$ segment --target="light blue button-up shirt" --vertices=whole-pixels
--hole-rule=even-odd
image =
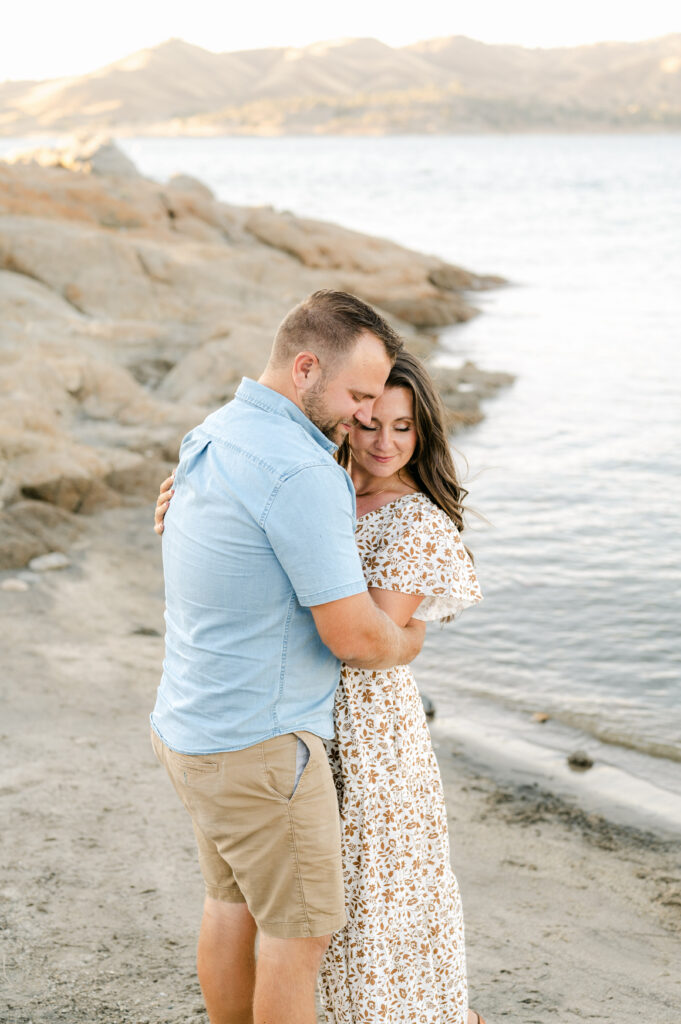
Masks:
[[[192,755],[240,749],[280,734],[304,729],[327,739],[333,735],[333,698],[339,679],[339,661],[320,640],[309,607],[360,593],[366,588],[354,537],[355,497],[350,477],[333,459],[334,446],[295,404],[276,392],[245,377],[234,398],[187,435],[182,444],[173,497],[163,527],[163,559],[166,590],[166,657],[151,723],[162,740],[174,750]]]

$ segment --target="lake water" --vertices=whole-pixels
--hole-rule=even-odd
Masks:
[[[511,371],[518,376],[514,386],[486,404],[486,421],[457,435],[454,444],[468,459],[469,504],[487,517],[488,525],[472,518],[466,539],[474,551],[486,601],[446,628],[432,630],[416,674],[438,707],[438,742],[452,741],[514,776],[551,778],[558,787],[681,822],[681,172],[681,136],[541,136],[123,140],[124,147],[143,172],[160,180],[180,171],[207,181],[221,199],[237,204],[268,204],[388,237],[480,272],[501,273],[511,285],[473,298],[484,314],[465,325],[442,332],[440,358],[454,362],[470,358],[485,368]],[[591,772],[575,777],[565,766],[565,755],[579,746],[598,762]],[[552,716],[545,726],[530,721],[535,710]]]

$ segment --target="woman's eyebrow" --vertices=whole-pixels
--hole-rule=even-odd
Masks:
[[[413,421],[413,417],[407,416],[397,417],[389,423],[407,422],[412,423]],[[380,420],[375,417],[372,417],[371,423],[375,423],[378,425],[382,425]]]

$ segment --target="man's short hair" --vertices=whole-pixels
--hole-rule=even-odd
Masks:
[[[393,361],[403,345],[402,339],[378,312],[362,300],[347,292],[324,289],[316,291],[289,312],[280,325],[275,336],[272,352],[272,362],[277,367],[288,365],[300,351],[310,351],[317,355],[324,373],[340,358],[350,353],[359,335],[366,331],[375,335],[384,345],[389,358]]]

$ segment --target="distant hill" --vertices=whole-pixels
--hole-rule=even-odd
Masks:
[[[276,48],[216,54],[176,39],[136,53],[85,76],[39,81],[0,83],[0,136],[104,130],[113,134],[215,135],[226,134],[368,134],[546,130],[681,130],[681,33],[637,43],[606,42],[572,48],[532,49],[507,45],[488,45],[459,35],[394,49],[374,39],[335,40],[296,49]]]

